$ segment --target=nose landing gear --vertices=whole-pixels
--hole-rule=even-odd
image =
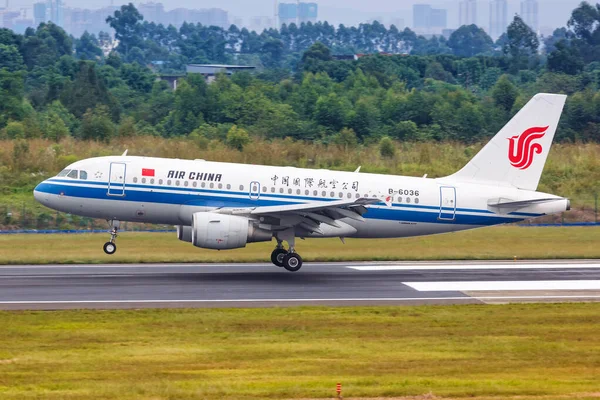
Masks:
[[[103,247],[104,252],[109,255],[111,255],[115,253],[117,249],[116,243],[115,242],[118,235],[118,229],[120,225],[119,221],[115,220],[111,220],[109,223],[112,228],[110,232],[111,237],[110,241],[106,242]]]

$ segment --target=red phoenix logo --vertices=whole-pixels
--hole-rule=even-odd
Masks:
[[[524,170],[529,168],[533,161],[534,154],[540,154],[543,149],[541,144],[532,142],[543,137],[549,126],[544,127],[533,127],[526,130],[520,135],[509,138],[509,152],[508,156],[512,166]]]

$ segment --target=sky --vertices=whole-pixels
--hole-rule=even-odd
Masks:
[[[427,4],[448,10],[448,28],[455,28],[458,24],[458,0],[304,0],[317,2],[319,9],[319,20],[326,20],[336,25],[342,23],[349,25],[354,25],[374,19],[382,20],[386,24],[394,18],[402,18],[407,26],[412,26],[412,4]],[[181,7],[192,8],[221,8],[227,10],[232,21],[234,17],[242,17],[246,22],[253,16],[273,16],[275,0],[154,0],[164,4],[166,9]],[[572,10],[579,4],[581,0],[539,0],[539,17],[540,27],[558,27],[565,26]],[[67,7],[98,8],[109,5],[112,1],[115,5],[124,4],[129,1],[118,0],[64,0]],[[488,8],[489,0],[478,0],[478,12],[479,26],[488,27]],[[35,0],[10,0],[10,8],[26,7],[30,8]],[[520,0],[508,0],[508,13],[510,17],[520,10]],[[137,1],[133,4],[149,2],[149,0]],[[283,0],[280,2],[293,2],[296,0]]]

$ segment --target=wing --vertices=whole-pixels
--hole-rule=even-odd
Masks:
[[[343,236],[354,233],[356,229],[340,220],[346,218],[356,221],[364,221],[362,215],[369,210],[364,206],[381,202],[379,198],[361,198],[354,200],[318,201],[305,203],[284,205],[246,208],[223,208],[213,212],[225,214],[240,215],[259,220],[261,228],[277,231],[295,227],[300,228],[310,234],[324,235]]]

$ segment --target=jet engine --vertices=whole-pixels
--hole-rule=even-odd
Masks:
[[[232,249],[245,247],[247,243],[268,241],[272,241],[272,233],[267,230],[259,228],[253,224],[251,220],[247,218],[239,216],[220,214],[209,212],[198,212],[193,214],[191,230],[191,241],[194,246],[203,248],[214,249]]]
[[[185,226],[179,225],[176,227],[177,231],[177,238],[182,241],[188,242],[192,243],[192,227],[190,226]]]

